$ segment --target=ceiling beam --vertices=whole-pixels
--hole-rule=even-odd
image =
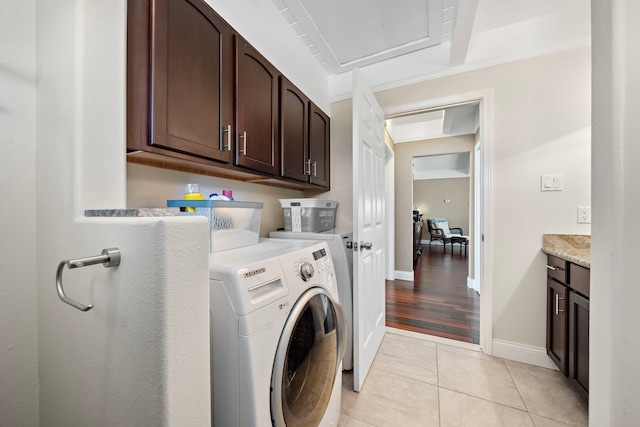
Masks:
[[[462,0],[458,2],[456,22],[452,40],[452,45],[450,61],[450,66],[456,66],[465,64],[469,44],[473,28],[474,21],[478,6],[479,0]]]

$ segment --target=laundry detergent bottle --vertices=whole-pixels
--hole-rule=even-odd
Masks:
[[[204,200],[203,196],[200,192],[199,185],[194,183],[184,185],[185,189],[184,200]],[[188,212],[195,212],[195,207],[187,207],[186,210]]]

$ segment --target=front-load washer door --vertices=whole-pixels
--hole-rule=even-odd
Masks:
[[[271,380],[271,407],[272,421],[275,426],[300,427],[318,426],[328,407],[336,375],[341,373],[340,363],[344,354],[346,339],[346,333],[342,306],[322,288],[315,287],[306,291],[293,306],[285,325],[277,348]]]

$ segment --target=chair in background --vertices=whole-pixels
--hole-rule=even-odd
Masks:
[[[430,237],[429,247],[433,241],[441,241],[443,244],[443,251],[446,251],[446,245],[451,244],[451,249],[453,252],[453,243],[460,243],[464,237],[462,228],[456,227],[450,228],[446,219],[442,218],[430,218],[426,220]]]

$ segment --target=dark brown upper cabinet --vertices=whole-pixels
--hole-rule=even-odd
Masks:
[[[280,94],[280,72],[230,26],[203,0],[137,0],[127,2],[127,161],[159,167],[302,190],[329,189],[329,118],[291,84],[291,91]],[[281,158],[281,144],[286,153],[286,159]]]
[[[271,64],[254,48],[240,36],[236,34],[236,108],[237,120],[235,165],[275,176],[279,176],[278,109],[278,87],[279,73],[275,67]]]
[[[309,154],[309,99],[286,78],[281,77],[280,92],[280,140],[282,157],[281,176],[303,182],[309,182],[310,159]]]
[[[281,177],[316,185],[324,189],[329,189],[329,118],[296,87],[287,78],[281,77],[280,92],[280,140],[282,156]]]
[[[165,154],[169,151],[225,163],[231,162],[233,109],[233,43],[231,27],[202,0],[142,0],[128,3],[128,131],[127,150],[139,150]]]
[[[330,189],[330,119],[325,113],[312,102],[310,102],[309,125],[309,132],[310,136],[309,140],[311,165],[310,183],[314,184],[326,189]]]

